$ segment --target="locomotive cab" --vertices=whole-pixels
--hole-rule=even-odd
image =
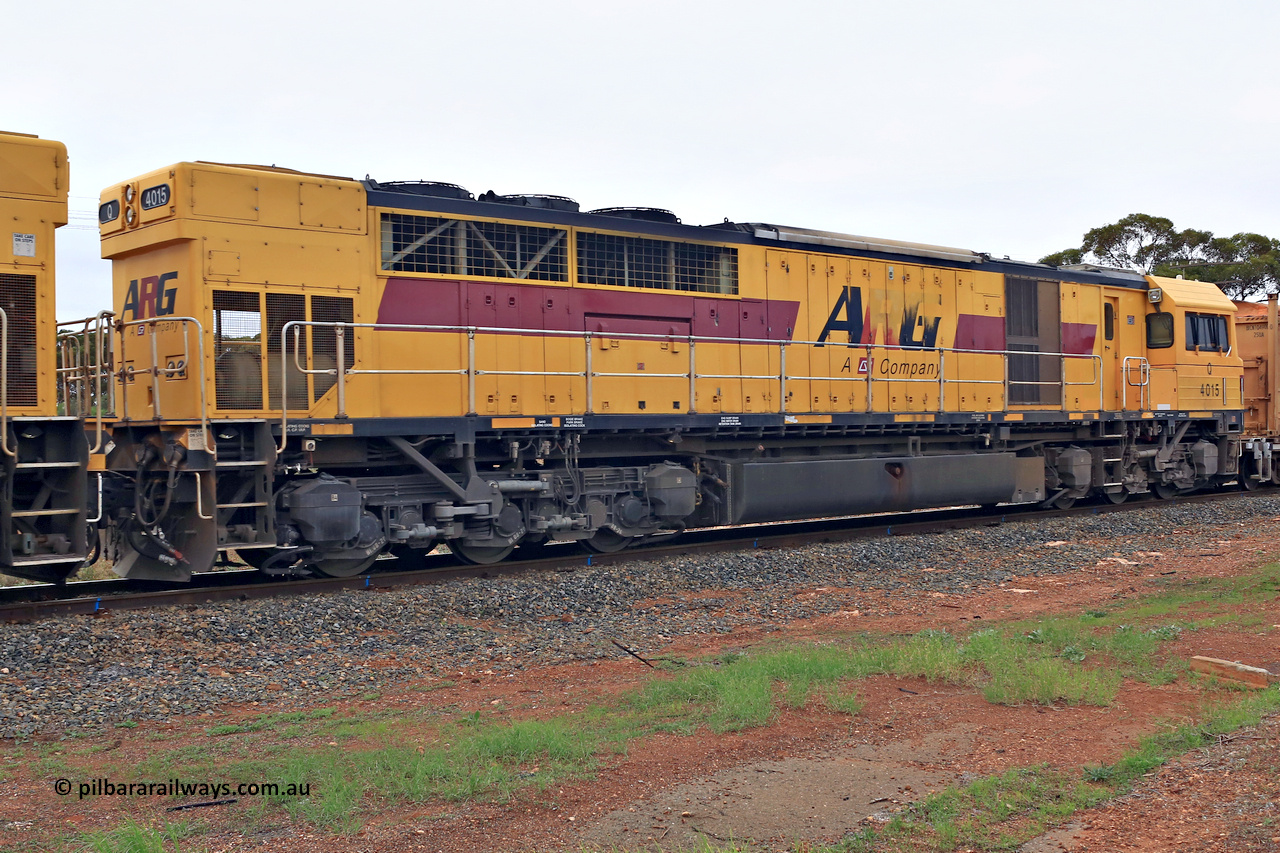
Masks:
[[[1242,408],[1242,367],[1236,345],[1235,306],[1215,284],[1150,276],[1148,294],[1149,310],[1145,318],[1147,358],[1150,372],[1148,392],[1153,408],[1159,411],[1182,410],[1237,410]],[[1227,431],[1238,432],[1241,428],[1239,417],[1227,416],[1225,424]]]

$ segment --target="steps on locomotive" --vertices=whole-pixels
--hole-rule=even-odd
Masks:
[[[275,455],[275,439],[264,419],[250,421],[211,425],[218,436],[218,455],[214,464],[215,484],[215,515],[218,527],[218,547],[236,549],[273,548],[277,545],[272,507],[274,500],[272,478]]]
[[[6,573],[44,582],[60,582],[76,572],[87,558],[87,440],[78,418],[32,418],[14,417],[8,425],[8,442],[16,456],[1,455],[0,475],[3,479],[3,504],[0,508],[0,560]]]

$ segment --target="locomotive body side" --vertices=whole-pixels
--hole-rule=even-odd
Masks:
[[[0,329],[0,385],[0,474],[4,494],[0,498],[0,571],[34,580],[59,582],[78,569],[85,559],[87,441],[79,419],[59,416],[57,394],[55,291],[55,229],[67,222],[68,162],[63,144],[31,136],[0,132],[0,219],[6,226],[0,237],[0,308],[4,311]]]
[[[268,571],[350,574],[366,570],[383,550],[412,561],[442,541],[466,561],[490,562],[550,540],[576,540],[605,551],[687,527],[976,503],[1067,503],[1096,493],[1114,501],[1153,490],[1165,496],[1235,478],[1243,405],[1228,304],[1213,285],[1150,279],[1135,273],[994,261],[978,252],[751,223],[691,228],[663,211],[626,209],[583,214],[568,200],[542,196],[481,197],[449,185],[378,184],[264,168],[185,163],[112,188],[102,197],[119,215],[103,221],[103,255],[112,259],[120,342],[120,409],[107,466],[132,488],[110,510],[117,570],[131,577],[180,578],[230,549]]]

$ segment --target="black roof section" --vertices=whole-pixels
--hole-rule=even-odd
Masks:
[[[1063,282],[1097,284],[1146,290],[1146,279],[1133,270],[1100,268],[1060,268],[1038,263],[996,259],[982,252],[760,223],[726,221],[706,226],[685,225],[669,211],[658,208],[604,208],[581,213],[576,202],[563,196],[535,195],[499,195],[490,191],[473,200],[466,191],[464,196],[420,189],[424,187],[462,187],[436,182],[378,182],[367,177],[363,182],[370,206],[528,222],[532,224],[612,231],[623,230],[656,239],[758,245],[794,251],[826,253],[945,268],[970,269]]]

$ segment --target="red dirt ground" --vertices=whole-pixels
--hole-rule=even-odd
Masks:
[[[249,802],[189,814],[210,830],[183,842],[182,850],[406,851],[690,849],[698,840],[754,839],[758,850],[789,850],[806,842],[833,842],[948,784],[1013,768],[1042,764],[1069,771],[1114,760],[1144,736],[1200,710],[1204,693],[1184,680],[1160,688],[1127,681],[1111,707],[992,706],[971,688],[883,677],[858,683],[865,706],[854,718],[813,708],[783,712],[772,726],[734,734],[663,735],[632,744],[626,756],[610,756],[596,778],[544,791],[520,793],[510,802],[431,803],[375,814],[354,837],[287,824],[255,836],[242,834]],[[1273,720],[1160,769],[1126,797],[1077,816],[1074,823],[1024,846],[1028,853],[1052,851],[1280,850],[1280,726]],[[1278,521],[1252,539],[1224,543],[1211,557],[1169,549],[1135,566],[1111,561],[1075,574],[1021,579],[965,597],[934,595],[911,600],[912,615],[878,616],[884,596],[861,594],[870,606],[782,627],[682,640],[661,651],[664,656],[703,655],[781,640],[814,641],[838,639],[856,632],[895,634],[1080,611],[1155,592],[1163,580],[1247,573],[1273,557]],[[526,715],[568,714],[644,683],[653,674],[639,661],[628,658],[610,662],[542,667],[506,676],[471,671],[427,693],[411,684],[388,688],[374,701],[337,703],[362,712],[426,706]],[[154,803],[59,798],[33,769],[0,782],[0,849],[59,849],[58,834],[114,826],[131,815],[146,823],[166,817]],[[1280,670],[1280,603],[1279,599],[1242,608],[1256,618],[1249,629],[1190,631],[1170,647],[1179,656],[1202,654]],[[219,715],[110,732],[76,741],[74,749],[100,748],[117,767],[156,748],[147,736],[165,732],[164,749],[207,742],[206,728],[280,710],[262,704],[224,709]],[[883,609],[902,610],[902,600],[892,600]]]

